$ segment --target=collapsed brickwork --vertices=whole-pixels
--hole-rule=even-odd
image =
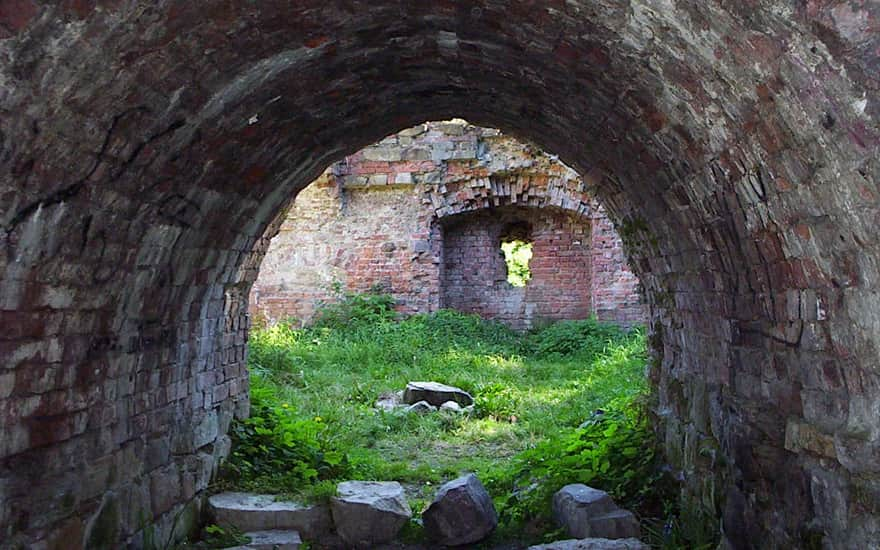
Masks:
[[[331,164],[392,133],[424,121],[457,117],[533,141],[578,171],[614,220],[645,293],[650,313],[654,407],[667,458],[684,481],[684,500],[721,517],[727,546],[872,548],[880,538],[880,242],[874,237],[880,216],[880,30],[880,3],[867,1],[658,0],[400,2],[387,0],[138,1],[16,2],[0,8],[0,480],[0,539],[6,545],[47,548],[136,546],[184,527],[225,448],[225,431],[231,414],[246,414],[247,295],[266,245],[263,236],[292,198]]]
[[[517,329],[529,329],[535,322],[585,318],[595,313],[600,319],[627,324],[646,321],[638,292],[638,280],[627,267],[621,242],[600,205],[583,192],[584,184],[576,173],[551,156],[491,129],[470,126],[463,121],[422,124],[387,138],[332,166],[298,195],[276,235],[266,235],[271,241],[249,299],[252,316],[273,321],[292,317],[308,323],[320,303],[335,301],[341,292],[381,291],[393,295],[402,313],[432,312],[444,306],[504,322]],[[532,280],[522,289],[507,282],[507,270],[500,247],[504,231],[511,226],[528,227],[522,238],[533,243]]]

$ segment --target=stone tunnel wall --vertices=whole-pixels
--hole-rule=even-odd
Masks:
[[[494,130],[472,126],[458,120],[423,124],[398,133],[336,164],[300,193],[268,249],[250,297],[250,311],[256,319],[278,320],[293,317],[308,322],[319,303],[336,301],[341,291],[360,292],[379,290],[393,295],[403,313],[429,312],[444,306],[502,321],[518,329],[527,329],[537,320],[580,319],[596,314],[600,319],[630,324],[647,320],[638,292],[638,281],[626,264],[621,242],[601,207],[582,193],[583,181],[572,171],[549,155]],[[506,280],[506,267],[500,250],[501,210],[509,223],[518,220],[533,222],[532,280],[523,288],[512,287]],[[517,197],[515,190],[528,179],[536,182]],[[554,177],[566,184],[557,188],[546,185]],[[598,271],[592,278],[593,263]]]
[[[575,168],[615,221],[649,303],[654,407],[667,459],[683,481],[684,500],[722,518],[724,542],[733,548],[875,548],[880,537],[880,243],[875,237],[880,214],[880,3],[866,0],[627,0],[402,2],[395,0],[260,0],[63,1],[15,0],[0,8],[0,439],[0,541],[25,548],[75,548],[99,539],[107,549],[142,543],[146,529],[168,530],[180,510],[198,507],[197,494],[222,454],[225,423],[234,409],[246,413],[245,300],[268,228],[292,198],[331,164],[390,134],[420,122],[460,117],[534,141]],[[476,189],[528,204],[526,188],[565,189],[565,182],[527,180],[506,191],[493,183],[460,189],[465,202],[438,191],[439,209],[480,202]]]

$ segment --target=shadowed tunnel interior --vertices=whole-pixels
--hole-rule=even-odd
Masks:
[[[579,171],[615,221],[650,304],[654,403],[669,462],[681,472],[687,494],[720,515],[729,547],[802,547],[818,541],[835,548],[869,548],[880,539],[880,335],[878,165],[880,4],[868,1],[837,2],[656,0],[431,2],[332,0],[289,2],[90,1],[41,3],[19,0],[0,5],[0,424],[0,544],[47,548],[142,546],[147,526],[167,533],[177,516],[197,514],[200,495],[227,449],[230,417],[247,412],[247,295],[267,242],[263,232],[279,221],[293,197],[329,165],[382,137],[425,120],[459,117],[533,141]]]

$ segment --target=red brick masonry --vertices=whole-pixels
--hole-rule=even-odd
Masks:
[[[540,320],[579,319],[595,314],[601,319],[630,324],[646,319],[638,294],[638,280],[626,265],[621,242],[603,209],[584,193],[580,177],[553,157],[493,130],[465,124],[462,120],[425,124],[400,132],[334,165],[298,196],[270,244],[250,297],[250,311],[256,318],[309,320],[320,302],[334,300],[340,289],[361,292],[377,289],[394,295],[402,312],[427,312],[443,307],[474,312],[524,330]],[[502,234],[511,226],[527,228],[525,237],[533,243],[532,278],[523,289],[512,286],[506,281],[506,267],[500,248]]]

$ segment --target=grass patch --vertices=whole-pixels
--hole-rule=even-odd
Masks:
[[[655,514],[663,497],[654,440],[639,402],[647,392],[645,338],[641,329],[628,331],[592,320],[560,322],[528,334],[519,334],[499,324],[449,310],[397,320],[388,297],[359,295],[324,309],[313,327],[299,329],[284,323],[251,333],[249,363],[251,378],[252,417],[232,424],[233,450],[220,487],[286,494],[319,501],[332,495],[336,482],[347,479],[396,480],[404,484],[416,515],[431,499],[438,485],[465,472],[475,472],[493,495],[502,523],[493,539],[540,540],[552,534],[549,499],[564,483],[583,482],[610,491],[621,505],[643,515]],[[380,394],[399,390],[413,380],[433,380],[460,387],[475,396],[475,408],[471,414],[435,413],[422,415],[375,409],[374,403]]]

